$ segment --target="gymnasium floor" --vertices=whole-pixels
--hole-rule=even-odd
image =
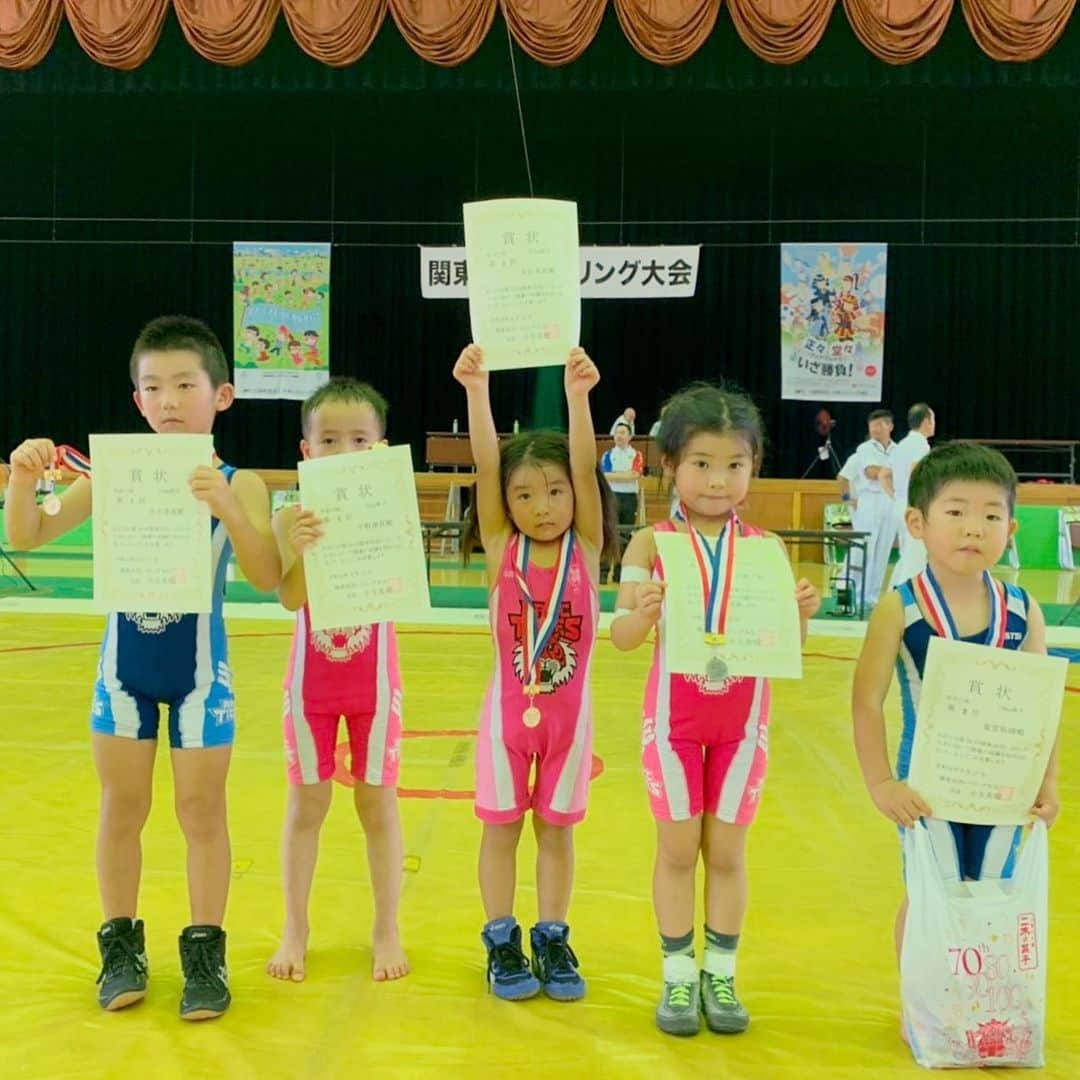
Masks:
[[[625,657],[601,640],[595,665],[596,755],[589,816],[577,833],[579,871],[570,923],[590,992],[582,1004],[500,1003],[485,992],[474,867],[479,830],[470,805],[473,730],[491,653],[480,612],[443,613],[444,626],[400,628],[407,731],[401,783],[407,857],[402,922],[414,974],[394,985],[372,983],[367,937],[372,912],[361,835],[342,789],[325,829],[313,901],[313,938],[305,984],[276,983],[262,972],[282,922],[277,847],[285,791],[280,736],[280,684],[291,628],[275,605],[243,606],[229,619],[240,732],[229,784],[234,873],[228,920],[233,1008],[220,1022],[189,1026],[176,1019],[179,984],[176,935],[187,920],[181,839],[173,815],[167,754],[160,754],[156,799],[147,828],[141,914],[147,923],[152,979],[147,1001],[126,1013],[104,1014],[95,1002],[97,898],[92,864],[97,788],[88,749],[86,713],[100,633],[99,617],[68,614],[78,602],[12,597],[0,600],[1,785],[0,937],[7,992],[1,1025],[7,1077],[171,1077],[504,1076],[677,1077],[716,1074],[733,1078],[897,1077],[922,1075],[897,1036],[897,985],[889,930],[901,887],[894,831],[873,810],[859,781],[849,734],[848,692],[860,628],[822,623],[808,643],[804,683],[775,682],[770,779],[750,848],[752,894],[738,981],[754,1022],[743,1037],[677,1040],[659,1035],[651,1021],[659,984],[657,946],[649,896],[653,835],[638,767],[638,712],[648,650]],[[1080,1076],[1080,1016],[1072,1005],[1072,974],[1080,965],[1080,862],[1077,858],[1080,749],[1071,731],[1080,719],[1080,668],[1072,665],[1063,728],[1062,819],[1052,834],[1052,929],[1046,1077]],[[532,869],[521,860],[518,916],[528,926],[535,915]],[[1080,632],[1056,631],[1074,649]]]

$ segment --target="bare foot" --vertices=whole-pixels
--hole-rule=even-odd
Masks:
[[[305,977],[305,959],[307,939],[307,933],[293,933],[287,929],[277,950],[267,965],[266,970],[269,975],[279,979],[297,982],[303,981]]]
[[[409,965],[397,931],[383,938],[376,938],[373,943],[373,977],[375,981],[388,981],[402,978],[409,973]]]

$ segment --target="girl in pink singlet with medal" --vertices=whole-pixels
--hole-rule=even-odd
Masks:
[[[477,530],[486,555],[490,620],[495,649],[495,668],[484,699],[476,752],[476,815],[484,822],[478,872],[486,922],[481,936],[486,950],[489,988],[500,998],[517,1001],[543,992],[558,1000],[578,1000],[586,991],[570,941],[567,919],[573,876],[573,826],[583,819],[592,761],[590,666],[597,631],[599,560],[618,551],[614,498],[598,469],[595,436],[587,395],[600,379],[596,367],[581,348],[570,350],[565,376],[570,438],[553,432],[521,433],[500,448],[492,416],[482,350],[473,344],[460,355],[453,373],[467,391],[470,441],[477,472],[476,496],[467,552]],[[522,949],[522,931],[513,914],[517,848],[525,816],[531,808],[538,849],[536,873],[539,919],[531,931],[532,969]]]
[[[662,943],[664,987],[655,1020],[664,1033],[687,1036],[698,1033],[702,1011],[710,1031],[732,1034],[746,1029],[750,1019],[734,992],[735,955],[746,905],[747,883],[744,856],[746,832],[754,818],[765,777],[769,712],[769,684],[765,678],[730,676],[722,656],[734,568],[741,538],[769,535],[739,520],[737,512],[761,463],[762,441],[760,417],[750,399],[703,383],[678,393],[666,405],[657,439],[666,475],[673,477],[679,503],[674,519],[637,532],[624,555],[621,584],[610,637],[619,650],[636,649],[657,625],[656,645],[643,708],[643,767],[658,834],[654,876],[654,905]],[[665,642],[664,574],[654,537],[659,531],[688,533],[701,577],[705,639],[716,651],[699,677],[669,671]],[[695,875],[699,857],[705,864],[705,954],[700,974],[694,958]],[[807,622],[821,604],[817,591],[803,578],[794,593],[804,640]]]

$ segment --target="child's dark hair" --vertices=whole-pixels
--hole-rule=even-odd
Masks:
[[[500,489],[507,521],[512,521],[506,493],[510,478],[519,467],[553,465],[563,469],[569,481],[571,474],[569,442],[567,435],[553,431],[532,431],[515,435],[500,447]],[[601,498],[603,533],[601,562],[616,564],[620,556],[617,504],[614,495],[598,465],[595,473]],[[471,513],[463,540],[462,547],[465,563],[480,544],[479,520],[474,508]]]
[[[871,412],[868,417],[868,424],[880,419],[886,419],[892,421],[894,418],[891,410],[885,409],[879,409]]]
[[[619,421],[613,426],[616,431],[620,428],[624,428],[628,434],[632,434],[631,428],[628,422],[623,421]]]
[[[909,506],[918,509],[925,515],[945,485],[956,480],[990,484],[1000,487],[1006,496],[1010,518],[1013,514],[1016,499],[1017,477],[1011,465],[999,451],[977,443],[962,441],[953,441],[938,446],[917,463],[911,474],[908,499]]]
[[[134,344],[130,358],[129,371],[133,385],[138,389],[139,364],[141,356],[147,352],[163,352],[189,350],[198,355],[214,389],[229,381],[228,364],[219,338],[204,322],[189,316],[171,315],[157,318],[146,324],[140,332]]]
[[[304,401],[301,410],[302,431],[305,437],[309,434],[311,417],[318,408],[330,402],[367,403],[371,405],[379,420],[382,433],[385,434],[388,405],[382,395],[367,383],[350,377],[335,377],[320,387]]]
[[[763,426],[758,409],[747,395],[733,388],[701,382],[693,384],[676,393],[664,405],[656,440],[663,460],[672,467],[677,466],[688,443],[698,434],[734,435],[744,439],[752,455],[754,475],[759,472],[763,458],[764,442]]]

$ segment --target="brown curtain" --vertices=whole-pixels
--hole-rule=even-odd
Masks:
[[[414,52],[429,62],[446,67],[457,66],[472,57],[485,39],[495,15],[498,0],[389,0],[390,12],[403,37]]]
[[[729,11],[739,36],[756,55],[770,63],[793,64],[805,58],[818,44],[828,24],[836,0],[728,0]]]
[[[1032,60],[1042,56],[1054,45],[1063,32],[1073,12],[1077,0],[962,0],[963,13],[973,36],[982,50],[993,59],[1019,62]]]
[[[531,58],[550,67],[563,66],[579,58],[593,41],[603,17],[607,0],[500,0],[503,14],[515,40]]]
[[[280,0],[173,0],[178,20],[189,44],[205,59],[227,66],[240,66],[252,60],[262,51],[270,37],[280,8]],[[145,4],[154,0],[142,0]]]
[[[671,66],[684,62],[700,49],[712,32],[720,6],[720,0],[614,0],[617,16],[624,33],[637,52],[654,63]]]
[[[353,63],[366,53],[383,23],[387,8],[387,0],[282,0],[283,11],[293,37],[301,48],[313,58],[329,66],[341,67]]]
[[[848,20],[857,37],[876,57],[891,65],[903,65],[923,57],[935,47],[946,27],[953,9],[953,0],[843,0]]]
[[[442,66],[460,65],[474,55],[488,34],[499,5],[514,39],[529,56],[550,67],[576,61],[593,41],[603,18],[606,0],[171,0],[186,39],[204,59],[235,67],[251,61],[266,46],[282,6],[292,35],[303,50],[326,65],[341,66],[355,62],[369,49],[389,10],[407,44],[424,60]],[[23,71],[41,62],[52,48],[63,12],[81,46],[97,63],[122,70],[135,69],[149,57],[158,41],[170,0],[0,0],[0,68]],[[1040,58],[1059,40],[1078,0],[959,0],[969,29],[981,49],[994,60],[1022,62]],[[936,46],[949,20],[955,0],[842,0],[851,27],[864,46],[880,60],[898,66],[923,57]],[[695,55],[713,31],[721,0],[613,0],[624,34],[637,52],[654,63],[673,66]],[[766,62],[791,65],[805,58],[821,40],[837,0],[728,0],[732,20],[745,45]]]
[[[157,43],[170,0],[64,0],[67,19],[79,44],[90,57],[104,66],[122,70],[134,70],[151,55]]]
[[[62,11],[62,0],[0,0],[0,68],[14,70],[26,70],[38,64],[47,54],[51,48],[56,36]]]

